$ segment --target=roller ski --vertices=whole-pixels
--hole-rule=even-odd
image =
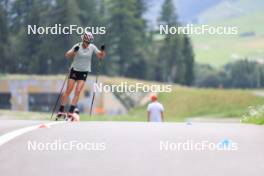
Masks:
[[[80,119],[79,113],[79,109],[77,108],[75,108],[73,113],[67,112],[69,113],[62,112],[58,112],[56,117],[55,121],[61,120],[70,121],[79,121]]]
[[[72,115],[69,113],[62,112],[58,112],[56,116],[55,121],[64,121],[62,120],[67,121],[74,121],[71,119],[73,119]]]

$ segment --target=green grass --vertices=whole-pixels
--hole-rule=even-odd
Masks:
[[[207,89],[201,89],[181,87],[174,87],[173,93],[160,93],[159,98],[160,102],[164,105],[165,109],[165,113],[166,121],[182,121],[186,118],[191,117],[201,116],[216,117],[235,117],[239,118],[246,112],[248,107],[258,105],[264,104],[264,98],[258,97],[254,95],[249,91],[245,90],[229,90]],[[146,106],[144,107],[139,107],[133,110],[129,114],[133,117],[137,117],[146,116]]]
[[[260,117],[250,117],[252,118],[242,120],[242,123],[255,124],[260,125],[264,125],[264,115]]]
[[[51,115],[50,113],[34,112],[17,111],[5,110],[0,110],[0,120],[1,118],[4,119],[12,119],[29,120],[47,120],[49,119]]]

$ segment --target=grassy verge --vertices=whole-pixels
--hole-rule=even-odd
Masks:
[[[220,118],[224,118],[235,117],[240,118],[244,114],[245,114],[249,106],[253,106],[260,105],[264,104],[264,98],[258,97],[254,95],[249,91],[245,90],[232,90],[210,89],[201,89],[181,87],[175,87],[171,93],[160,93],[159,98],[160,102],[164,105],[165,109],[165,113],[166,121],[183,121],[184,119],[189,117],[204,116]],[[128,113],[132,116],[139,117],[146,117],[146,106],[144,107],[139,107]]]
[[[248,123],[262,125],[264,124],[264,106],[257,106],[255,107],[250,107],[247,112],[243,115],[243,117],[241,121],[243,123]]]
[[[50,113],[34,112],[17,111],[4,110],[0,110],[0,119],[11,119],[28,120],[47,120],[49,119],[51,115]]]
[[[243,123],[255,124],[260,125],[264,125],[264,115],[263,115],[259,117],[252,117],[248,119],[243,119],[242,122]]]
[[[51,115],[50,113],[34,112],[15,111],[5,110],[0,110],[0,119],[6,119],[25,120],[50,120]],[[143,117],[139,117],[127,115],[113,116],[99,115],[95,115],[91,116],[88,114],[82,114],[80,115],[81,121],[145,121],[147,120]],[[56,115],[54,113],[53,120],[54,120]]]

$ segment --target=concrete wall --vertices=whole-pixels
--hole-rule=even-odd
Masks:
[[[4,98],[3,93],[10,93],[11,97],[9,101],[11,105],[11,110],[29,111],[33,106],[37,109],[39,105],[35,101],[39,102],[42,100],[38,100],[33,96],[39,94],[43,94],[43,93],[51,98],[49,104],[47,104],[47,108],[45,108],[41,111],[51,111],[54,105],[56,98],[60,91],[64,80],[58,79],[39,79],[35,77],[31,79],[15,80],[16,79],[8,80],[3,80],[5,79],[0,80],[0,93],[2,93],[2,97],[0,97],[0,100]],[[96,93],[94,105],[93,109],[94,114],[121,114],[126,113],[126,110],[122,104],[116,99],[112,93]],[[89,114],[92,97],[92,89],[93,81],[87,79],[84,91],[81,93],[78,105],[80,109]],[[42,97],[43,100],[50,99],[47,97]],[[70,101],[73,97],[73,92],[70,97]]]

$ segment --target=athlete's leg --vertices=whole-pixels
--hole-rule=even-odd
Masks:
[[[75,90],[74,97],[72,101],[71,105],[76,106],[78,102],[81,91],[82,91],[85,84],[85,81],[83,80],[78,80],[77,83]]]
[[[75,80],[71,79],[68,79],[66,91],[63,93],[61,101],[61,107],[64,107],[67,102],[68,98],[71,93],[73,89],[75,84]]]
[[[85,80],[77,80],[77,84],[75,90],[74,97],[71,104],[69,111],[71,117],[71,114],[73,114],[75,108],[78,102],[80,94],[85,84]]]

